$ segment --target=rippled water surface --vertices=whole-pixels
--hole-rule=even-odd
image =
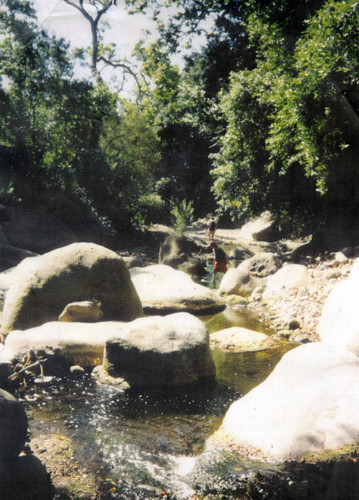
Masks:
[[[217,371],[216,384],[195,390],[176,389],[170,392],[154,393],[121,394],[92,380],[90,376],[81,381],[56,381],[45,389],[28,395],[25,403],[30,420],[30,433],[58,433],[70,436],[74,443],[78,457],[88,470],[95,470],[98,477],[110,477],[116,485],[112,498],[157,498],[155,492],[158,487],[158,499],[166,491],[172,494],[171,498],[188,499],[193,493],[184,479],[185,474],[192,468],[198,455],[202,452],[206,438],[216,430],[230,404],[264,380],[284,353],[292,346],[284,343],[272,349],[256,353],[234,353],[219,351],[213,352]],[[260,329],[261,325],[254,318],[234,309],[228,309],[223,313],[203,320],[210,332],[236,325]],[[148,487],[156,488],[150,494],[146,492]]]

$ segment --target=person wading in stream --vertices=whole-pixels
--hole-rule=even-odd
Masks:
[[[218,272],[220,273],[224,273],[227,271],[228,257],[227,255],[222,248],[220,248],[214,240],[209,243],[209,247],[213,250],[214,256],[213,276],[212,281],[212,282],[215,287],[216,281],[216,276]]]

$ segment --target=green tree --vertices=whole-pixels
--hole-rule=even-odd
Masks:
[[[196,216],[203,216],[215,209],[215,202],[211,191],[212,179],[209,173],[212,167],[211,153],[217,149],[215,137],[221,133],[223,123],[214,119],[218,102],[217,93],[227,85],[231,71],[252,65],[253,58],[243,26],[243,2],[239,1],[216,0],[209,2],[201,2],[190,0],[160,3],[162,9],[158,9],[158,2],[129,0],[133,9],[152,13],[160,35],[157,41],[149,45],[142,44],[139,48],[138,55],[143,62],[142,71],[148,83],[146,96],[142,102],[153,109],[154,121],[158,127],[161,140],[162,156],[162,178],[157,185],[159,191],[167,200],[172,198],[179,202],[185,198],[193,201]],[[181,71],[171,65],[172,53],[186,49],[185,68]],[[190,41],[202,36],[202,48],[195,50],[190,48]],[[164,4],[171,8],[171,14],[165,22]]]
[[[108,187],[110,196],[109,201],[111,216],[111,220],[118,220],[117,224],[122,226],[126,224],[138,225],[145,222],[154,222],[164,216],[163,211],[164,207],[160,197],[153,196],[154,184],[160,160],[160,154],[159,139],[147,113],[136,104],[124,100],[121,105],[120,112],[112,115],[105,119],[100,143],[103,151],[106,155],[111,169],[111,183]]]
[[[3,86],[3,102],[6,106],[6,112],[2,115],[1,142],[3,146],[12,147],[17,151],[18,161],[13,166],[13,174],[23,176],[32,187],[45,181],[46,173],[41,166],[44,147],[46,143],[47,111],[53,106],[56,99],[59,81],[68,79],[71,75],[71,66],[67,57],[66,46],[63,41],[56,41],[48,36],[44,31],[36,29],[35,14],[29,2],[20,2],[13,0],[2,0],[0,4],[0,55],[2,62],[0,69],[1,82]]]
[[[250,70],[243,70],[232,76],[229,92],[223,92],[220,109],[227,121],[226,132],[220,139],[220,150],[216,157],[213,173],[215,180],[214,191],[223,209],[239,215],[265,208],[294,213],[299,208],[304,214],[311,210],[321,217],[326,213],[332,215],[341,211],[354,209],[347,194],[357,188],[356,173],[350,164],[358,155],[358,115],[357,111],[358,67],[356,52],[358,41],[358,4],[354,1],[343,2],[331,0],[321,7],[321,2],[313,4],[318,10],[306,19],[299,16],[300,6],[308,7],[308,2],[281,2],[282,16],[275,16],[273,4],[265,9],[261,2],[251,2],[254,8],[247,21],[247,32],[256,52],[255,67]]]
[[[71,62],[68,55],[68,48],[62,40],[58,41],[37,27],[34,13],[29,2],[18,2],[14,0],[1,0],[0,19],[0,52],[2,63],[0,71],[3,85],[0,95],[2,109],[0,137],[4,170],[10,180],[14,200],[21,200],[25,206],[42,207],[54,212],[71,225],[86,217],[103,224],[118,227],[119,218],[111,203],[112,189],[117,178],[113,171],[110,153],[102,148],[101,139],[104,133],[103,120],[117,115],[116,98],[103,84],[95,86],[88,82],[73,79]],[[119,204],[116,211],[122,215],[121,221],[129,219],[130,208],[125,204]]]

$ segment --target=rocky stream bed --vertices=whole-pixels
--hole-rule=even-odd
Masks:
[[[109,451],[113,445],[102,440],[109,439],[106,429],[107,424],[111,433],[116,429],[109,419],[116,418],[131,433],[131,425],[127,419],[128,405],[138,405],[138,398],[123,401],[116,392],[101,389],[88,373],[77,372],[78,380],[69,381],[69,390],[63,380],[54,379],[50,387],[41,384],[34,388],[20,387],[17,394],[30,413],[30,434],[24,457],[43,465],[43,481],[37,485],[29,484],[36,492],[23,485],[23,469],[2,472],[10,474],[13,485],[1,498],[12,500],[49,500],[102,499],[127,500],[167,498],[173,500],[226,498],[259,499],[265,498],[318,499],[327,498],[344,499],[347,477],[357,478],[357,451],[353,445],[341,450],[341,458],[329,454],[314,466],[315,454],[309,455],[298,469],[296,462],[273,466],[245,461],[226,452],[203,454],[205,439],[218,427],[229,404],[265,379],[284,353],[297,345],[319,341],[317,328],[324,302],[335,285],[348,277],[355,261],[342,254],[326,254],[318,256],[302,256],[300,261],[308,270],[310,281],[306,288],[287,288],[277,295],[254,294],[246,298],[231,295],[224,297],[229,315],[247,318],[251,328],[266,332],[282,346],[272,357],[260,353],[230,354],[216,358],[218,394],[208,393],[207,400],[197,394],[185,402],[186,410],[179,411],[172,394],[148,399],[142,395],[146,401],[140,404],[138,416],[131,413],[131,419],[145,419],[144,424],[152,434],[159,420],[158,435],[169,425],[167,412],[174,412],[186,430],[176,426],[174,441],[169,446],[165,438],[154,444],[152,452],[159,458],[150,466],[153,472],[137,472],[138,465],[131,465],[135,471],[130,472],[128,458],[125,467],[117,465],[117,473],[112,472],[111,456],[115,463],[121,446],[117,452]],[[88,430],[87,420],[107,437],[97,439],[105,449],[90,459],[91,448],[82,444],[76,429]],[[156,264],[157,250],[143,246],[121,254],[133,263]],[[227,250],[243,243],[238,237],[238,231],[218,229],[216,240]],[[271,244],[252,242],[247,246],[255,253],[266,251],[280,252],[284,248],[290,246],[290,242]],[[161,461],[176,462],[176,476],[166,485],[165,473],[166,467]],[[194,228],[187,235],[207,241],[202,229]],[[327,489],[335,473],[344,482],[341,490],[337,479],[334,490]],[[179,460],[186,475],[186,481],[179,486],[179,465]],[[244,390],[238,381],[239,376],[250,381]],[[145,421],[149,406],[155,412],[150,415],[155,420]],[[154,481],[156,467],[161,469],[163,477]],[[184,415],[191,415],[191,405],[197,407],[189,421]],[[124,404],[125,417],[115,408]],[[188,441],[185,447],[175,444],[182,434],[183,445]],[[343,457],[349,466],[342,472]],[[134,449],[134,460],[143,460],[136,453]],[[120,482],[128,486],[119,489]],[[194,465],[193,456],[199,457]],[[90,414],[96,415],[91,422]],[[86,407],[86,418],[82,413]]]

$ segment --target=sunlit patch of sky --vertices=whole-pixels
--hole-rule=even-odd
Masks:
[[[88,48],[91,44],[91,36],[90,25],[77,9],[68,5],[62,0],[34,0],[34,7],[37,12],[38,22],[40,26],[59,37],[63,38],[71,44],[71,48]],[[109,25],[104,34],[104,43],[115,43],[118,50],[117,55],[119,59],[123,58],[130,60],[135,45],[144,34],[144,30],[150,31],[155,39],[156,33],[154,24],[149,17],[143,14],[128,15],[121,1],[116,6],[112,7],[103,18]],[[89,65],[76,64],[76,74],[77,78],[85,78],[90,77]],[[109,67],[102,69],[101,74],[105,81],[109,82],[116,76],[116,70]],[[173,59],[173,63],[179,66],[183,66],[183,59],[178,56]],[[84,2],[87,10],[93,9],[93,13],[96,13],[95,7],[89,5]],[[171,11],[163,11],[164,16],[171,15]],[[201,43],[199,39],[197,46]]]
[[[71,48],[86,48],[91,46],[91,35],[90,26],[88,22],[77,9],[67,4],[62,0],[34,0],[34,7],[36,11],[39,25],[50,33],[63,38],[71,44]],[[129,15],[125,10],[121,4],[111,8],[103,18],[109,25],[104,34],[104,44],[115,43],[118,48],[118,58],[130,59],[135,45],[143,35],[143,29],[149,29],[153,31],[154,27],[150,20],[144,14]],[[89,66],[77,64],[75,73],[78,78],[85,78],[90,77],[90,73]],[[106,80],[111,80],[116,73],[113,69],[107,68],[102,71],[102,77]],[[96,13],[95,8],[85,3],[86,9],[90,12]]]

